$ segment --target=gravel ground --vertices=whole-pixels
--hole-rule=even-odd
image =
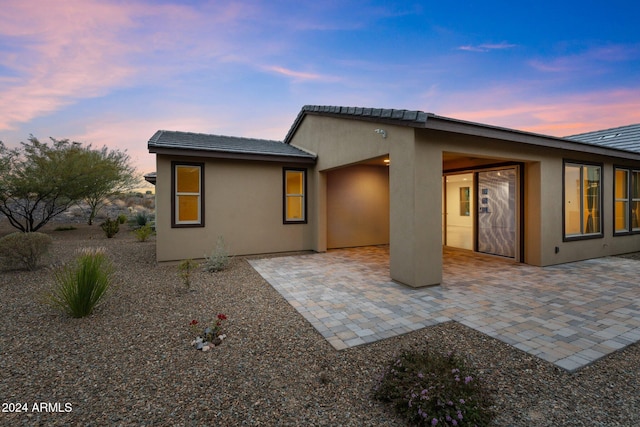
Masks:
[[[452,350],[464,355],[479,371],[495,398],[496,426],[640,426],[640,345],[633,345],[572,374],[453,321],[390,339],[337,352],[272,288],[239,256],[228,270],[213,274],[196,271],[190,292],[184,289],[175,265],[155,265],[155,241],[140,243],[124,230],[113,239],[106,239],[98,226],[76,225],[77,231],[50,231],[55,241],[48,262],[56,264],[71,259],[76,248],[104,246],[117,267],[115,289],[110,298],[87,319],[71,319],[40,303],[43,293],[52,282],[51,269],[0,272],[0,404],[27,403],[29,413],[0,413],[0,425],[73,425],[92,426],[115,425],[254,425],[405,426],[388,408],[370,397],[372,388],[385,363],[402,350],[430,348],[445,352]],[[193,337],[187,325],[191,319],[205,320],[225,312],[228,338],[211,352],[198,352],[189,346]],[[59,412],[32,412],[34,402],[59,403]]]

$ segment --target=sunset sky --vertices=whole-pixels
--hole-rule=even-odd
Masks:
[[[127,150],[140,173],[155,171],[154,157],[147,152],[146,143],[157,129],[176,130],[282,140],[303,104],[415,109],[455,118],[559,136],[640,122],[640,1],[622,1],[464,1],[282,1],[2,0],[0,7],[0,140],[13,147],[32,135],[46,141],[50,136]]]

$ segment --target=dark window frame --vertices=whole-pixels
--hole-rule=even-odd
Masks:
[[[613,198],[613,237],[640,234],[640,229],[633,230],[633,219],[632,215],[633,197],[633,173],[640,173],[640,168],[636,168],[629,166],[613,165]],[[616,170],[623,170],[627,172],[627,201],[628,205],[627,208],[628,220],[627,230],[623,231],[617,231],[615,224],[616,186]]]
[[[307,195],[307,168],[283,167],[282,178],[283,183],[282,190],[282,206],[283,224],[308,224]],[[303,201],[303,219],[299,220],[292,220],[287,218],[287,184],[286,179],[288,171],[302,172],[303,176],[303,191],[302,195]]]
[[[605,184],[604,173],[604,164],[600,162],[594,162],[579,160],[567,159],[563,159],[562,180],[562,226],[563,242],[566,242],[604,238],[605,233],[604,214],[604,188]],[[566,204],[566,187],[565,182],[567,165],[571,165],[580,167],[589,166],[596,166],[600,168],[599,192],[599,219],[600,231],[597,233],[584,234],[567,236],[566,227],[566,214],[565,210]],[[581,199],[580,213],[581,217],[581,221],[584,214],[582,200],[584,194],[583,190],[580,195]],[[582,189],[582,179],[580,184]]]
[[[171,161],[171,228],[194,228],[205,227],[205,183],[204,176],[205,162]],[[178,166],[196,166],[200,168],[200,222],[191,224],[177,223],[176,212],[176,170]]]

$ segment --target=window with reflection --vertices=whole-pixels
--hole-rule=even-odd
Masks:
[[[589,237],[602,237],[602,197],[601,192],[602,166],[569,162],[564,163],[564,235],[565,239]]]
[[[173,198],[172,215],[172,226],[202,226],[203,225],[203,164],[183,164],[174,162],[172,173]]]
[[[615,234],[624,234],[640,232],[640,170],[636,170],[620,167],[616,167],[614,177],[614,226]]]
[[[285,168],[283,172],[284,188],[284,223],[306,223],[306,169],[299,169]]]

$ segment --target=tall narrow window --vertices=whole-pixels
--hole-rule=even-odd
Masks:
[[[615,204],[614,208],[615,218],[614,220],[616,233],[629,232],[629,171],[624,169],[615,169]]]
[[[597,237],[602,237],[602,212],[601,181],[601,165],[586,165],[571,163],[565,163],[564,168],[564,238]]]
[[[615,233],[618,234],[640,232],[640,171],[619,167],[615,167],[615,176],[614,191],[615,195],[614,206],[614,219]]]
[[[284,177],[284,223],[306,223],[306,169],[291,169],[285,168],[283,173]]]
[[[179,163],[174,162],[172,173],[173,198],[172,209],[172,226],[204,226],[203,213],[203,164]]]
[[[640,232],[640,171],[636,170],[632,171],[631,188],[631,230],[635,232]]]

